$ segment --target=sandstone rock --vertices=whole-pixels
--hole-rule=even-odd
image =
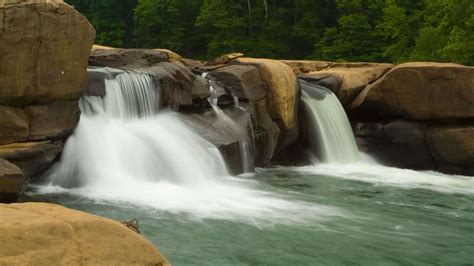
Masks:
[[[474,125],[440,125],[431,127],[427,130],[427,142],[433,155],[441,170],[457,173],[473,175],[474,173]]]
[[[95,36],[94,30],[85,17],[66,4],[59,1],[15,1],[0,8],[0,13],[3,17],[0,26],[0,83],[0,104],[12,106],[24,106],[34,104],[40,104],[54,99],[73,100],[78,99],[82,94],[85,86],[86,76],[87,58]]]
[[[337,96],[343,105],[345,106],[349,105],[366,86],[378,79],[394,66],[390,64],[360,63],[348,63],[344,64],[333,64],[327,69],[321,71],[313,72],[301,76],[306,79],[311,79],[313,83],[324,86],[332,90]]]
[[[278,61],[267,59],[243,58],[232,60],[231,64],[250,65],[257,66],[260,70],[261,79],[266,83],[267,92],[269,95],[269,106],[270,114],[274,120],[280,120],[284,129],[291,129],[295,127],[296,123],[295,119],[296,111],[297,85],[297,80],[291,68],[285,64]]]
[[[221,86],[230,91],[232,95],[236,96],[240,99],[255,101],[265,99],[266,95],[265,84],[261,78],[259,69],[253,66],[247,65],[230,65],[225,67],[217,69],[209,74],[210,78],[217,81],[216,82]]]
[[[25,114],[21,109],[3,106],[0,106],[0,145],[13,143],[14,142],[19,142],[27,140],[28,135],[28,119]]]
[[[189,59],[185,58],[182,58],[180,61],[192,71],[202,66],[203,66],[203,62],[196,60]]]
[[[28,140],[32,141],[58,139],[65,139],[71,134],[79,122],[80,112],[77,101],[52,101],[45,105],[29,106],[24,108],[24,111],[29,119],[29,129]]]
[[[284,63],[291,67],[296,75],[323,70],[323,69],[327,68],[333,64],[332,62],[322,61],[300,60],[279,60],[279,61]]]
[[[25,178],[22,173],[20,169],[16,166],[3,159],[0,159],[0,202],[7,203],[16,202],[18,196],[22,190]]]
[[[170,50],[166,49],[158,48],[159,49],[154,49],[154,50],[166,53],[168,56],[168,60],[171,62],[181,61],[182,58],[181,55],[178,54]]]
[[[373,84],[367,86],[353,102],[351,108],[358,108],[355,111],[371,114],[376,113],[383,117],[401,117],[418,120],[423,119],[466,118],[470,118],[474,117],[474,67],[468,67],[456,64],[438,63],[407,63],[396,66],[383,77]]]
[[[394,167],[421,170],[429,170],[438,169],[430,150],[426,144],[425,133],[428,126],[426,123],[411,121],[398,120],[387,123],[354,123],[354,133],[360,150],[372,156],[382,164]]]
[[[228,63],[230,61],[234,59],[240,58],[244,56],[244,54],[240,53],[231,53],[229,54],[225,54],[205,62],[205,66],[209,66],[224,65]]]
[[[61,142],[29,142],[27,143],[17,143],[8,145],[0,146],[0,158],[3,158],[16,165],[20,168],[27,179],[35,177],[41,174],[55,159],[61,151],[63,146]]]
[[[126,69],[132,70],[138,68],[150,67],[155,65],[161,62],[169,62],[168,54],[164,51],[149,49],[125,49],[113,48],[107,47],[106,49],[98,48],[92,49],[91,54],[89,60],[89,65],[94,66],[109,67],[113,68]]]
[[[0,205],[0,233],[2,237],[0,241],[0,264],[63,265],[170,265],[167,261],[153,245],[138,234],[116,221],[46,203],[23,203],[21,204]]]

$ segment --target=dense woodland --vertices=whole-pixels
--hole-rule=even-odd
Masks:
[[[408,61],[448,61],[470,65],[474,65],[474,0],[469,0],[65,0],[87,16],[97,30],[97,43],[117,47],[168,48],[190,58],[203,59],[230,52],[244,52],[247,56],[277,58],[332,60],[337,61],[378,61],[398,63]]]

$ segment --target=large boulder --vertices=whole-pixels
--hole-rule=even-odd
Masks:
[[[383,117],[400,117],[417,120],[432,119],[469,118],[474,117],[474,67],[468,67],[456,64],[442,63],[407,63],[396,66],[376,82],[366,87],[353,102],[351,107],[354,111],[368,115],[372,115],[376,114]]]
[[[78,12],[72,7],[60,1],[7,1],[0,9],[0,66],[9,66],[0,68],[0,105],[17,106],[24,106],[34,104],[41,104],[53,99],[70,100],[78,99],[82,94],[85,86],[86,78],[87,59],[95,36],[95,31],[85,17]]]
[[[295,117],[296,113],[296,102],[298,90],[296,77],[291,67],[281,62],[269,59],[247,58],[239,58],[231,61],[231,64],[250,65],[257,66],[260,71],[261,78],[265,82],[267,91],[270,97],[269,98],[270,115],[276,120],[280,120],[282,125],[286,130],[295,127],[296,123]]]
[[[313,83],[324,86],[333,91],[344,106],[349,105],[365,87],[378,79],[394,66],[390,64],[362,63],[342,63],[340,64],[333,64],[328,68],[321,71],[311,72],[304,75],[301,77],[309,80]]]
[[[426,133],[427,141],[433,156],[437,163],[440,170],[457,173],[474,175],[474,125],[437,125],[429,128]]]
[[[24,203],[22,204],[0,205],[0,236],[0,264],[39,265],[76,265],[80,264],[87,265],[170,265],[157,249],[148,241],[135,232],[116,221],[55,205],[43,203]]]
[[[12,164],[6,160],[0,158],[0,202],[7,202],[5,203],[15,202],[21,191],[22,191],[25,178],[20,168]]]
[[[23,141],[27,140],[29,127],[28,123],[28,119],[24,112],[20,108],[16,108],[4,106],[0,106],[0,145]]]

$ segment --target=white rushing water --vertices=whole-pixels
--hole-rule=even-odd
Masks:
[[[46,184],[37,187],[33,193],[71,193],[100,201],[104,201],[176,213],[186,213],[198,218],[239,219],[249,222],[268,225],[274,223],[305,223],[334,216],[343,215],[342,211],[332,207],[295,201],[273,193],[262,191],[259,183],[229,176],[223,159],[216,147],[193,132],[182,120],[179,114],[167,111],[158,112],[159,90],[151,77],[143,74],[123,72],[115,76],[106,75],[106,97],[84,96],[81,100],[81,107],[83,111],[79,125],[66,144],[60,160],[50,171]],[[95,69],[106,74],[110,74],[107,69]]]
[[[343,108],[338,99],[332,92],[322,87],[310,84],[304,81],[299,81],[303,89],[301,98],[307,112],[309,120],[313,152],[319,161],[324,162],[336,162],[343,163],[354,162],[359,159],[359,154],[350,123]]]

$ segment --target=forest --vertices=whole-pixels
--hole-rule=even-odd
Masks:
[[[474,66],[474,1],[470,0],[65,0],[89,19],[97,31],[96,43],[116,47],[135,48],[167,48],[191,58],[204,59],[231,52],[242,52],[248,56],[287,59],[311,59],[337,61],[366,61],[399,63],[410,61],[425,61],[454,62]]]

